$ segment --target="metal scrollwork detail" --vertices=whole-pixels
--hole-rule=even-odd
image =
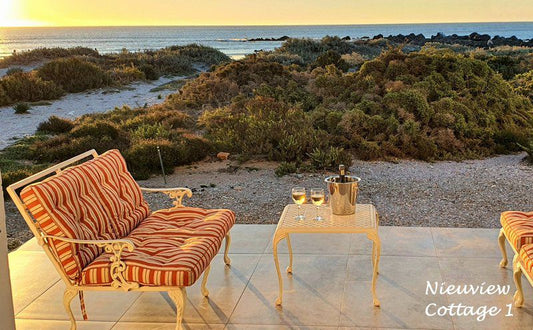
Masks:
[[[110,271],[111,276],[113,280],[111,286],[116,289],[121,288],[127,291],[139,288],[139,284],[137,283],[127,282],[124,277],[124,271],[126,270],[126,266],[125,262],[121,260],[121,255],[124,249],[126,249],[131,252],[135,247],[130,243],[125,243],[121,242],[119,243],[113,243],[99,244],[97,246],[104,247],[106,253],[112,253],[112,256],[109,258],[111,262]]]
[[[169,198],[174,199],[176,200],[171,203],[174,205],[174,208],[180,208],[184,207],[182,203],[183,197],[186,195],[188,195],[188,192],[184,190],[176,190],[172,191],[164,191],[163,193],[170,197]]]

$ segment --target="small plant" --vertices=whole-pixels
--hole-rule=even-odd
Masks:
[[[75,127],[72,121],[68,119],[62,118],[55,116],[51,116],[48,120],[43,122],[38,125],[37,131],[39,132],[51,134],[60,134],[69,132]]]
[[[155,80],[159,79],[159,73],[153,65],[149,64],[144,64],[140,66],[139,65],[138,69],[143,72],[147,80]]]
[[[296,163],[294,162],[281,162],[277,168],[276,167],[275,172],[276,176],[281,177],[288,174],[295,173],[297,172],[298,168]]]
[[[13,108],[16,114],[25,114],[29,112],[30,107],[27,103],[21,102],[22,103],[17,103]]]
[[[344,164],[347,167],[351,166],[352,162],[352,156],[342,148],[334,147],[333,146],[328,149],[324,150],[316,148],[314,151],[309,154],[313,168],[317,170],[335,170],[340,164]]]

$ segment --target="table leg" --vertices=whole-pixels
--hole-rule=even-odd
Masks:
[[[372,265],[374,269],[374,266],[377,270],[377,274],[379,274],[379,265],[376,265],[376,245],[374,241],[372,241]]]
[[[275,233],[273,240],[273,255],[276,269],[278,277],[279,289],[279,295],[277,299],[276,300],[276,305],[281,305],[282,303],[283,282],[279,264],[279,261],[277,248],[279,241],[280,241],[287,236],[283,234],[281,234]]]
[[[373,270],[372,283],[372,288],[373,302],[374,306],[379,307],[380,303],[377,297],[376,292],[376,284],[378,273],[378,267],[380,258],[381,246],[380,240],[378,235],[377,234],[367,234],[368,239],[372,240],[373,242],[373,254],[374,256],[375,253],[375,257],[373,256],[374,264]]]
[[[288,247],[289,255],[289,265],[286,270],[288,274],[289,273],[292,274],[293,270],[293,256],[292,247],[289,234],[287,234],[286,237]]]

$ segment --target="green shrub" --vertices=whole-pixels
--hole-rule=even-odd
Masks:
[[[183,76],[192,74],[196,71],[193,66],[193,62],[189,58],[178,55],[180,54],[168,53],[157,54],[154,58],[154,65],[158,71],[167,74]]]
[[[139,180],[147,179],[153,174],[157,174],[161,173],[161,166],[157,150],[158,146],[160,149],[163,162],[166,174],[169,174],[173,172],[176,162],[181,156],[181,150],[179,146],[167,140],[143,140],[135,144],[125,152],[124,156],[128,164],[128,167],[134,177]]]
[[[533,70],[530,71],[526,73],[517,75],[511,82],[513,86],[515,91],[520,94],[527,97],[533,102]]]
[[[131,134],[132,138],[139,140],[152,139],[170,139],[172,132],[160,123],[156,124],[144,124],[136,128]]]
[[[166,48],[165,50],[169,50],[172,52],[177,52],[181,56],[189,58],[191,62],[196,63],[204,63],[210,66],[220,64],[224,62],[229,62],[230,58],[219,50],[209,47],[196,44],[188,44],[190,45],[178,46],[171,46]]]
[[[88,136],[99,137],[105,136],[114,139],[118,139],[121,134],[121,130],[117,126],[112,123],[106,121],[100,120],[92,121],[82,123],[73,128],[70,132],[70,136],[75,137],[84,137]]]
[[[155,80],[159,79],[159,73],[153,65],[149,64],[142,64],[144,65],[140,65],[138,69],[143,72],[147,80]]]
[[[210,141],[205,138],[204,137],[189,133],[184,133],[178,140],[182,151],[180,156],[182,157],[177,161],[176,165],[183,165],[202,160],[207,156],[214,151],[213,147]]]
[[[51,81],[60,86],[66,91],[71,93],[80,92],[90,89],[98,88],[108,86],[112,81],[110,77],[106,72],[96,65],[87,61],[77,58],[69,58],[65,59],[59,59],[47,63],[37,70],[38,76],[44,80]]]
[[[341,163],[347,167],[351,166],[353,161],[351,155],[342,148],[334,147],[333,146],[324,150],[317,148],[312,151],[309,155],[310,160],[313,167],[318,170],[336,170]]]
[[[99,57],[99,54],[96,50],[84,47],[74,47],[69,49],[61,48],[39,48],[27,51],[17,52],[13,52],[11,55],[0,60],[0,68],[4,68],[13,65],[25,65],[37,62],[40,62],[47,59],[52,59],[76,56]]]
[[[298,168],[297,164],[294,162],[281,162],[275,170],[275,172],[276,176],[281,177],[288,174],[295,173],[297,172]]]
[[[122,85],[128,84],[137,81],[146,79],[144,72],[135,67],[129,66],[125,66],[123,67],[115,68],[109,71],[110,78],[115,84]]]
[[[66,133],[70,132],[74,127],[74,125],[72,121],[68,119],[62,118],[56,116],[52,116],[47,120],[40,123],[37,128],[38,132],[57,135],[59,134]]]
[[[302,110],[271,98],[257,96],[252,99],[241,102],[235,101],[231,106],[204,112],[198,121],[206,128],[206,136],[221,148],[250,155],[257,154],[269,155],[272,159],[289,161],[299,158],[312,147],[312,137],[313,131],[311,122],[304,114]]]
[[[0,79],[0,105],[6,105],[18,102],[32,102],[36,101],[57,99],[64,94],[63,90],[54,83],[49,81],[45,81],[30,72],[31,73],[15,73],[11,75],[5,76]]]
[[[342,59],[340,54],[332,50],[328,50],[328,51],[318,57],[314,64],[315,67],[325,67],[329,65],[333,65],[337,67],[339,69],[344,72],[348,71],[349,67],[349,64],[343,59]]]
[[[26,103],[17,103],[13,108],[16,114],[25,114],[29,112],[30,108],[30,106]]]

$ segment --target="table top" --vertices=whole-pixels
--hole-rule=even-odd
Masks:
[[[332,214],[329,205],[322,205],[319,212],[320,216],[325,218],[321,221],[314,220],[316,213],[316,206],[309,204],[302,205],[301,213],[305,216],[305,220],[296,220],[295,217],[297,214],[297,205],[290,204],[285,207],[278,223],[276,231],[281,231],[289,233],[347,233],[370,232],[377,232],[378,226],[378,214],[373,204],[357,204],[355,214],[342,216]]]

